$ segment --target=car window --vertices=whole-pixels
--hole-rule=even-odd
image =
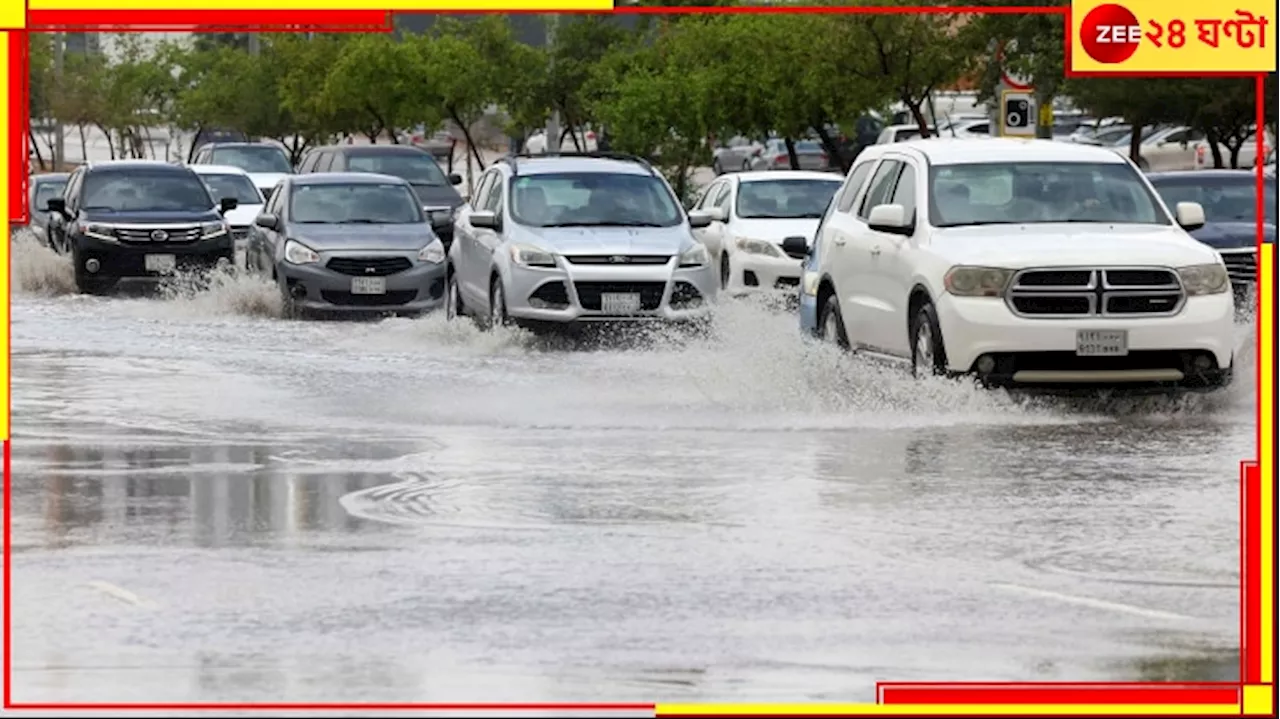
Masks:
[[[355,172],[383,174],[401,178],[415,185],[440,186],[449,186],[448,179],[433,158],[427,152],[368,152],[354,151],[348,153],[346,170]]]
[[[133,211],[209,211],[215,204],[205,184],[189,169],[183,172],[167,171],[163,172],[123,171],[102,172],[89,175],[84,182],[83,204],[85,208],[105,209],[118,212]]]
[[[586,173],[551,173],[521,176],[514,179],[509,210],[513,219],[522,224],[534,226],[585,226],[600,225],[673,227],[684,222],[684,213],[665,183],[657,177],[649,174],[590,172]]]
[[[285,183],[282,182],[272,194],[263,212],[269,214],[274,214],[279,215],[282,207]]]
[[[712,206],[720,209],[724,209],[727,213],[730,207],[731,183],[725,181],[718,191]]]
[[[840,185],[839,180],[788,179],[784,180],[756,180],[740,183],[737,196],[737,215],[743,218],[820,218]]]
[[[495,171],[490,171],[483,176],[475,191],[474,195],[471,199],[471,204],[473,208],[480,209],[484,207],[490,187],[495,181],[497,174]]]
[[[916,173],[912,165],[903,162],[902,170],[898,178],[892,197],[891,204],[901,205],[904,209],[904,215],[909,221],[913,219],[916,209]]]
[[[1126,163],[1034,162],[1002,162],[933,166],[930,171],[930,222],[937,227],[982,224],[1018,224],[1060,222],[1096,222],[1167,225],[1171,222],[1135,169]]]
[[[79,196],[79,191],[83,178],[83,170],[76,170],[68,180],[68,184],[62,196],[66,199],[66,203],[69,210],[76,211],[80,207]]]
[[[36,185],[36,189],[30,211],[42,213],[46,212],[45,205],[49,199],[61,196],[67,185],[67,180],[57,180],[41,182]]]
[[[224,198],[235,198],[239,205],[258,205],[263,204],[263,197],[248,176],[236,174],[202,174],[201,178],[209,189],[215,200],[219,201]]]
[[[424,222],[420,204],[411,189],[403,184],[341,183],[305,184],[294,188],[290,202],[290,222],[332,224],[406,224]]]
[[[484,209],[497,214],[501,212],[504,189],[502,182],[495,180],[490,188],[485,201]]]
[[[868,160],[859,164],[850,172],[844,188],[837,202],[837,210],[841,212],[849,212],[852,208],[860,190],[872,168],[876,165],[874,160]]]
[[[1257,195],[1256,184],[1252,176],[1241,180],[1206,180],[1199,178],[1183,180],[1154,180],[1153,184],[1167,207],[1173,212],[1179,202],[1197,202],[1204,208],[1206,220],[1210,222],[1240,222],[1255,223],[1257,216]],[[1275,224],[1277,216],[1277,194],[1275,182],[1266,182],[1264,186],[1264,221]]]
[[[290,173],[292,169],[283,150],[273,145],[251,145],[243,146],[214,148],[209,155],[210,163],[237,167],[247,172],[262,173]]]
[[[886,204],[892,190],[893,184],[901,165],[900,161],[892,160],[885,160],[878,168],[872,179],[869,189],[863,198],[858,214],[860,218],[866,219],[871,209],[877,205]]]
[[[713,183],[705,189],[695,205],[695,209],[706,209],[713,206],[712,202],[719,193],[720,190],[725,183],[724,181],[718,181]]]

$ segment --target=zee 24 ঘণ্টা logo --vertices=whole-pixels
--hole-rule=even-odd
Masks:
[[[1142,24],[1130,9],[1120,4],[1103,4],[1090,9],[1081,20],[1079,42],[1085,53],[1094,61],[1101,64],[1114,65],[1130,59],[1144,42],[1157,49],[1168,48],[1177,50],[1186,47],[1191,43],[1199,43],[1203,48],[1216,49],[1229,45],[1244,49],[1266,49],[1266,29],[1271,22],[1266,16],[1257,16],[1246,10],[1235,10],[1234,16],[1191,19],[1172,18],[1148,19]]]

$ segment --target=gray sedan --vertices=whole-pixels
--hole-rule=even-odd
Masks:
[[[48,242],[48,216],[47,203],[50,198],[61,197],[68,181],[69,173],[48,173],[31,176],[29,182],[28,198],[30,218],[28,228],[42,242]]]
[[[363,173],[320,173],[286,177],[256,220],[245,251],[248,268],[270,278],[278,284],[288,310],[415,314],[441,307],[445,296],[445,250],[407,181],[391,176]]]

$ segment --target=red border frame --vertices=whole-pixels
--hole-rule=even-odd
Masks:
[[[1261,471],[1256,461],[1241,462],[1241,676],[1237,683],[922,683],[878,682],[877,701],[884,704],[1180,704],[1214,706],[1241,704],[1242,685],[1261,683],[1261,650],[1253,639],[1261,633],[1261,556],[1248,548],[1260,546],[1262,540]],[[81,11],[29,10],[27,31],[162,31],[166,30],[378,32],[391,30],[393,12],[378,10],[87,10]],[[13,703],[12,698],[12,611],[10,597],[12,567],[9,534],[11,514],[11,451],[9,441],[3,443],[4,598],[3,707],[7,709],[50,710],[199,710],[203,709],[314,710],[353,709],[376,710],[563,710],[567,711],[656,710],[653,703],[540,703],[518,704],[484,703],[260,703]],[[1046,14],[1063,16],[1067,76],[1148,77],[1256,77],[1258,125],[1264,124],[1266,75],[1254,73],[1086,73],[1070,71],[1072,25],[1069,7],[1024,6],[988,7],[971,6],[878,8],[837,6],[807,7],[624,7],[613,11],[626,14],[750,13],[969,14]],[[26,32],[12,31],[10,47],[10,212],[13,222],[27,221],[27,133],[15,130],[27,126],[29,82]],[[1257,342],[1255,368],[1261,388],[1261,346]],[[1263,209],[1262,174],[1258,169],[1259,210]],[[1261,448],[1261,406],[1258,402],[1257,442]],[[1257,243],[1262,244],[1263,230],[1259,222]],[[1259,152],[1265,146],[1262,136],[1258,138]]]

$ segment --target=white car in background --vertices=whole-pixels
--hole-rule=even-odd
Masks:
[[[862,153],[824,217],[802,285],[801,321],[825,339],[863,352],[909,364],[915,375],[972,375],[986,386],[1051,389],[1213,389],[1230,383],[1236,343],[1229,275],[1218,253],[1187,234],[1205,223],[1204,209],[1196,203],[1178,203],[1172,215],[1140,171],[1112,150],[1062,142],[1003,139],[954,141],[944,138],[870,147]]]
[[[801,264],[821,217],[832,197],[843,181],[842,177],[828,172],[783,170],[746,172],[723,176],[711,184],[695,204],[690,216],[706,217],[711,221],[708,226],[695,229],[693,234],[707,248],[718,274],[721,290],[738,291],[758,289],[792,291],[800,284]]]
[[[202,180],[216,201],[231,197],[237,199],[237,206],[223,215],[230,227],[238,257],[243,251],[256,217],[262,213],[266,201],[262,193],[254,183],[248,173],[237,167],[216,165],[198,164],[189,166]]]
[[[891,125],[884,128],[878,137],[875,144],[890,144],[920,138],[920,127],[916,124],[902,124],[900,125]],[[936,127],[928,127],[929,137],[936,137],[938,134]]]
[[[1237,169],[1251,169],[1256,166],[1258,157],[1257,144],[1258,139],[1255,131],[1248,136],[1241,146],[1237,158]],[[1202,140],[1194,144],[1193,151],[1194,155],[1193,166],[1194,170],[1214,169],[1214,159],[1207,140]],[[1272,153],[1276,145],[1275,140],[1266,132],[1263,139],[1264,145],[1263,158]],[[1230,169],[1230,150],[1226,145],[1219,143],[1219,148],[1224,165],[1224,169]]]
[[[1141,170],[1155,172],[1191,170],[1195,165],[1195,144],[1203,139],[1204,135],[1198,130],[1184,126],[1173,126],[1158,129],[1142,139],[1136,163]],[[1111,147],[1114,151],[1128,157],[1130,151],[1128,139],[1131,133],[1123,136],[1123,141]]]
[[[595,131],[589,128],[577,135],[578,142],[581,147],[575,146],[573,138],[567,135],[563,139],[559,152],[599,152],[598,141]],[[525,142],[525,153],[532,155],[548,153],[548,141],[546,136],[545,129],[540,129],[531,134]]]
[[[284,148],[278,144],[265,142],[219,142],[206,144],[198,150],[192,161],[191,165],[217,165],[237,167],[245,171],[264,197],[269,199],[272,191],[283,179],[293,173],[294,169],[290,163],[288,154]]]

